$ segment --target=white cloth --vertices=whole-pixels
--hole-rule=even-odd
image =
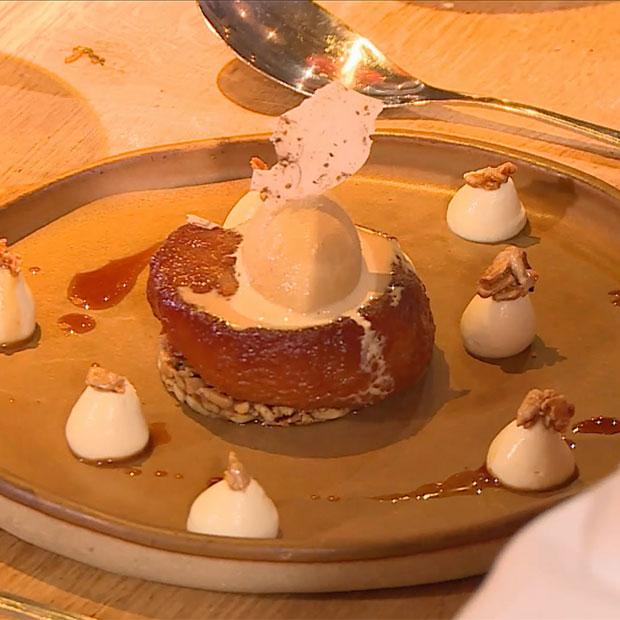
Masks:
[[[594,488],[544,514],[525,528],[511,541],[500,555],[491,572],[477,593],[457,616],[458,620],[585,620],[620,619],[620,470]]]

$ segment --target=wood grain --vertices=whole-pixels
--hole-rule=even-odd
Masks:
[[[0,201],[69,170],[127,150],[191,139],[269,131],[274,115],[296,103],[296,96],[256,75],[240,64],[223,44],[207,31],[194,2],[127,2],[118,3],[57,1],[53,2],[3,2],[0,6]],[[383,2],[322,2],[328,8],[370,38],[403,68],[438,86],[514,99],[556,110],[602,124],[620,127],[620,101],[617,86],[619,76],[620,2],[586,2]],[[104,573],[34,548],[2,532],[0,536],[0,589],[66,610],[100,618],[444,618],[452,616],[476,587],[478,580],[391,591],[313,596],[250,596],[209,593],[147,583]],[[515,147],[566,163],[620,186],[618,151],[540,123],[485,109],[434,104],[388,115],[379,126],[435,129]],[[85,57],[67,65],[64,60],[76,45],[90,46],[106,60],[104,65],[91,64]]]

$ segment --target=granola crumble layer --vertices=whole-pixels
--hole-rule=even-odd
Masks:
[[[158,367],[162,381],[167,389],[171,393],[181,402],[186,404],[197,413],[210,417],[226,419],[239,424],[256,421],[267,425],[278,426],[305,425],[340,418],[351,412],[351,408],[320,408],[312,410],[302,410],[291,407],[276,406],[237,400],[207,384],[203,380],[181,355],[176,354],[171,350],[165,337],[162,337],[158,361]]]

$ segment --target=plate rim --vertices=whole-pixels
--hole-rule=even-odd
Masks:
[[[546,168],[576,179],[620,201],[620,188],[598,177],[552,159],[505,145],[497,145],[481,139],[456,136],[441,131],[399,128],[383,128],[374,132],[371,136],[417,139],[465,147],[471,147],[492,153],[515,157],[535,166]],[[269,140],[271,134],[266,132],[233,135],[203,139],[195,139],[146,147],[122,152],[87,164],[67,170],[54,178],[37,185],[15,196],[4,202],[0,202],[0,212],[16,203],[21,202],[76,177],[89,174],[102,168],[112,168],[115,164],[147,156],[160,155],[170,151],[201,150],[233,143],[238,143]]]

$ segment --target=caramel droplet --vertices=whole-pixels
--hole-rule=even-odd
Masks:
[[[96,325],[95,319],[89,315],[76,313],[70,313],[62,316],[58,319],[58,324],[62,330],[69,334],[83,334],[92,331]]]

